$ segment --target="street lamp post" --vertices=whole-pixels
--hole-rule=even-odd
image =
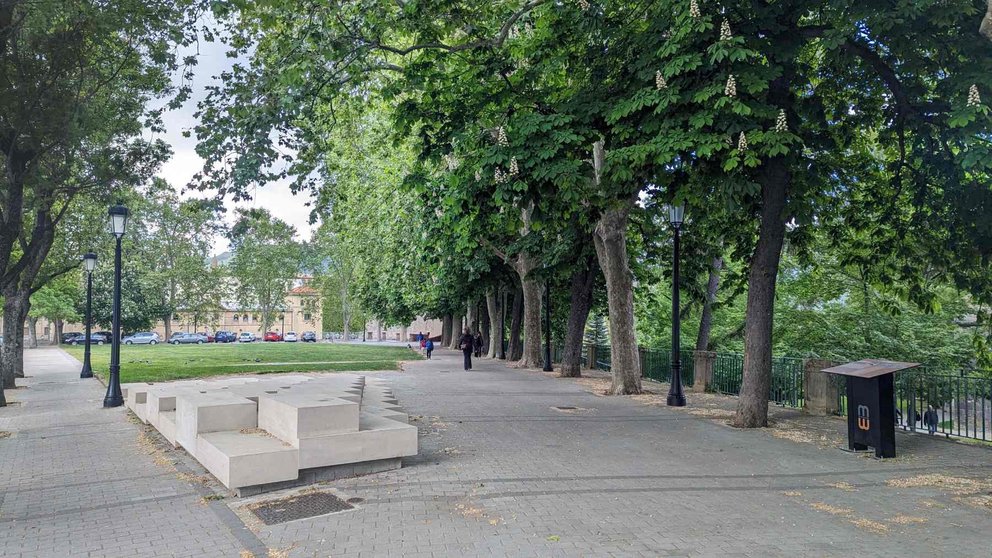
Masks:
[[[109,369],[110,375],[107,390],[104,401],[104,407],[115,407],[123,405],[123,398],[120,383],[120,328],[121,300],[122,238],[125,232],[128,216],[128,209],[118,204],[109,208],[110,229],[116,240],[112,316],[111,360]]]
[[[499,359],[504,360],[506,359],[506,320],[507,314],[506,310],[507,298],[507,291],[504,289],[501,295],[501,306],[500,310],[501,314],[501,321],[499,355]]]
[[[91,366],[90,351],[90,340],[92,320],[92,273],[95,268],[97,257],[96,253],[86,253],[83,257],[84,266],[87,276],[87,293],[84,330],[85,328],[84,353],[83,366],[80,374],[80,378],[89,378],[93,377]]]
[[[681,407],[686,405],[686,400],[683,391],[681,376],[680,347],[680,317],[679,284],[680,234],[680,230],[684,217],[684,205],[673,205],[669,206],[669,219],[674,231],[674,250],[672,294],[672,347],[670,388],[667,399],[667,405]]]
[[[544,366],[543,371],[549,372],[553,371],[551,349],[551,329],[550,288],[550,282],[546,280],[545,287],[545,337]]]

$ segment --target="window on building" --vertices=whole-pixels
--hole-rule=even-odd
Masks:
[[[311,317],[313,316],[309,313],[304,313],[304,320],[309,321],[311,321]]]
[[[242,317],[242,320],[246,323],[250,322],[249,321],[249,316],[246,314],[245,313]]]
[[[239,321],[239,317],[238,315],[234,315],[233,320],[236,325]]]

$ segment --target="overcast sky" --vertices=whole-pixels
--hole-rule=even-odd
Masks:
[[[202,41],[199,46],[199,60],[193,85],[193,92],[190,100],[182,109],[166,113],[164,119],[167,130],[164,139],[173,146],[173,157],[161,169],[158,175],[168,181],[177,191],[183,188],[202,166],[202,160],[195,152],[196,139],[183,137],[182,132],[196,125],[194,114],[198,102],[205,98],[207,85],[215,82],[214,77],[230,67],[236,60],[225,57],[225,45]],[[234,208],[246,206],[264,207],[273,214],[296,228],[298,241],[308,239],[313,229],[309,222],[309,208],[305,206],[306,198],[292,195],[286,182],[277,182],[258,189],[252,202],[237,204],[227,202],[228,218],[232,217]],[[221,253],[229,247],[226,238],[216,237],[214,243],[214,253]],[[198,196],[203,194],[195,192],[186,196]]]

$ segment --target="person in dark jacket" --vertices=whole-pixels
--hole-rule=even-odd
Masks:
[[[474,347],[474,339],[469,329],[466,329],[460,338],[459,345],[464,357],[464,370],[472,370],[472,355]]]
[[[938,414],[933,406],[929,405],[923,416],[923,424],[927,427],[930,434],[934,434],[936,432],[938,425]]]
[[[483,339],[480,333],[476,333],[473,341],[474,347],[474,356],[477,358],[481,357],[482,353],[483,343]]]
[[[433,341],[428,338],[425,343],[425,347],[426,357],[427,359],[431,359],[431,356],[434,349],[434,345]]]

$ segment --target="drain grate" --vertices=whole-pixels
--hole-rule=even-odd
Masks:
[[[329,493],[315,492],[297,496],[261,503],[248,508],[266,525],[272,525],[349,510],[355,508],[351,504]]]

